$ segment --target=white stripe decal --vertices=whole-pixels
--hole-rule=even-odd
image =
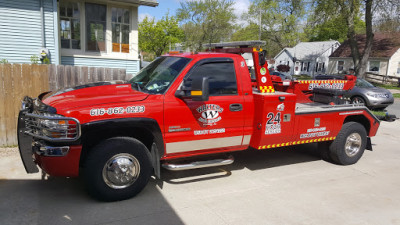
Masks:
[[[182,152],[199,150],[215,148],[229,147],[233,146],[237,146],[241,145],[243,136],[232,136],[234,137],[216,138],[199,140],[191,141],[175,142],[166,144],[166,149],[167,153],[177,153]]]
[[[248,145],[250,143],[251,135],[245,135],[243,139],[243,141],[242,145]]]

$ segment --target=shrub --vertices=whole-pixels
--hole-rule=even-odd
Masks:
[[[278,65],[277,67],[277,71],[282,72],[289,72],[290,70],[290,66],[286,65]]]

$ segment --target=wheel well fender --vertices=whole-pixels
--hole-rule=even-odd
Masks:
[[[94,146],[100,142],[109,138],[116,137],[131,137],[141,141],[151,153],[154,166],[159,165],[160,158],[164,155],[164,144],[161,130],[156,120],[148,118],[118,118],[120,119],[115,119],[96,121],[84,124],[82,124],[82,133],[81,142],[83,145],[80,161],[80,165],[82,166],[88,153],[92,148]],[[154,171],[160,171],[155,166]],[[156,152],[151,152],[152,151],[158,151]]]
[[[355,122],[359,123],[364,126],[364,127],[367,132],[367,134],[369,134],[371,127],[370,121],[363,115],[354,115],[346,117],[343,123],[344,124],[348,122]]]

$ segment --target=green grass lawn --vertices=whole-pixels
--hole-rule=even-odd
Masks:
[[[400,87],[394,85],[388,84],[378,84],[374,83],[375,86],[380,87],[387,89],[393,89],[400,90]]]
[[[393,96],[395,98],[400,98],[400,93],[394,93]]]
[[[371,110],[371,111],[374,115],[379,117],[380,116],[384,117],[386,114],[386,112],[384,111],[379,111]]]
[[[311,76],[305,75],[294,75],[292,76],[298,80],[310,80],[313,78]]]

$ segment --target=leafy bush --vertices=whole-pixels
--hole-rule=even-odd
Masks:
[[[1,59],[0,62],[0,64],[7,64],[8,62],[8,60],[6,59]]]
[[[277,67],[277,71],[282,72],[289,72],[290,70],[290,66],[286,65],[278,65]]]
[[[45,57],[42,62],[42,64],[50,64],[50,59],[47,57]]]
[[[31,63],[32,64],[38,64],[39,60],[40,61],[38,56],[37,55],[33,55],[30,57]]]

